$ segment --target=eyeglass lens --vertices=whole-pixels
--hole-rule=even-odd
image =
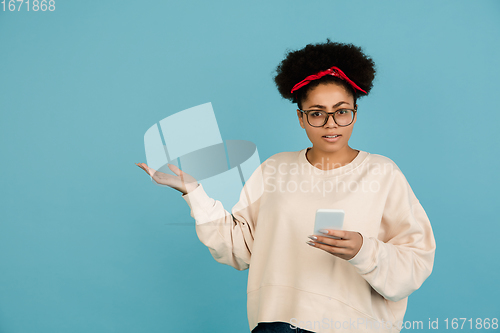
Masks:
[[[354,112],[351,110],[339,110],[333,114],[335,122],[340,126],[346,126],[350,124],[353,120]],[[322,126],[326,124],[326,120],[328,113],[319,110],[317,111],[312,111],[308,113],[308,120],[311,126]]]

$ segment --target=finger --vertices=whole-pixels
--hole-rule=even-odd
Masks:
[[[179,176],[183,183],[189,183],[197,181],[189,174],[185,172],[179,168],[175,165],[171,164],[168,164],[169,168],[177,175]]]
[[[151,168],[146,165],[146,169],[148,170],[149,174],[153,176],[153,175],[157,173],[157,171],[155,169]]]
[[[178,172],[177,173],[182,183],[185,185],[190,183],[195,182],[195,179],[189,174],[185,172],[178,168],[177,167]]]
[[[147,166],[146,164],[142,163],[141,163],[144,170],[152,177],[156,174],[157,171],[154,169]]]
[[[167,164],[167,165],[179,178],[181,182],[185,187],[186,185],[186,176],[187,174],[175,165],[171,164]]]
[[[176,165],[168,163],[167,165],[175,174],[179,176],[180,175],[184,173],[181,169],[176,166]]]
[[[142,169],[149,175],[149,173],[147,169],[141,164],[136,163],[136,165]]]
[[[147,169],[144,167],[148,166],[144,163],[136,163],[136,165],[145,170]]]
[[[318,248],[334,255],[343,255],[347,252],[346,251],[344,248],[337,247],[333,247],[329,245],[322,244],[317,242],[310,241],[308,243],[310,246]]]
[[[322,229],[323,232],[323,230],[328,231],[322,234],[332,236],[338,237],[344,239],[351,239],[350,233],[349,231],[332,229]]]
[[[347,247],[345,243],[345,240],[339,240],[324,236],[316,236],[315,234],[316,240],[310,237],[313,242],[325,243],[326,244],[330,246],[339,248],[343,248]]]

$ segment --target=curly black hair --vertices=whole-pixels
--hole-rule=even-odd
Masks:
[[[355,105],[357,98],[368,94],[373,86],[372,83],[375,76],[375,65],[372,59],[363,53],[361,48],[351,44],[347,44],[332,42],[328,37],[326,43],[309,44],[305,47],[299,50],[292,51],[288,49],[285,59],[280,63],[276,69],[276,74],[274,80],[279,92],[283,98],[288,99],[293,103],[296,103],[301,110],[301,103],[307,97],[307,93],[313,88],[322,83],[328,83],[333,82],[341,85],[353,96]],[[354,90],[347,82],[334,76],[328,75],[313,81],[297,90],[293,94],[290,92],[294,85],[310,75],[327,69],[333,66],[338,67],[354,82],[362,89],[366,91],[366,94],[358,90]]]

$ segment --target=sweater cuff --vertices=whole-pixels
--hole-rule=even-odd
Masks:
[[[191,215],[195,220],[197,225],[198,225],[214,221],[215,220],[224,217],[223,213],[214,209],[216,202],[213,198],[209,197],[204,190],[202,185],[200,182],[197,187],[189,193],[181,195],[182,197],[188,204],[191,209]]]
[[[207,206],[211,199],[206,193],[203,188],[201,184],[199,183],[197,187],[189,193],[183,194],[181,196],[188,204],[191,209],[193,209],[193,207],[203,207]]]
[[[360,233],[363,240],[362,245],[360,249],[356,255],[352,258],[347,261],[352,264],[357,270],[361,274],[365,274],[369,272],[373,269],[374,259],[373,261],[374,256],[374,252],[375,248],[373,242],[375,241],[364,236]]]

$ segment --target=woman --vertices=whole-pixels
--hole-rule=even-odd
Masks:
[[[239,201],[229,214],[219,202],[209,197],[195,179],[174,166],[168,165],[177,176],[159,173],[143,164],[138,164],[159,183],[168,185],[182,192],[195,220],[198,237],[208,248],[216,260],[240,270],[249,268],[247,299],[249,324],[251,332],[398,332],[401,327],[409,295],[418,288],[431,273],[434,259],[435,241],[429,220],[402,173],[393,161],[386,157],[351,148],[349,142],[357,116],[357,99],[369,93],[375,73],[373,61],[354,45],[334,43],[327,39],[327,43],[311,44],[302,49],[290,52],[277,68],[275,82],[281,95],[298,105],[297,114],[300,126],[305,130],[312,146],[295,152],[281,152],[265,160],[245,184]],[[312,235],[316,210],[321,208],[341,209],[346,212],[342,230],[322,230],[322,234]]]

